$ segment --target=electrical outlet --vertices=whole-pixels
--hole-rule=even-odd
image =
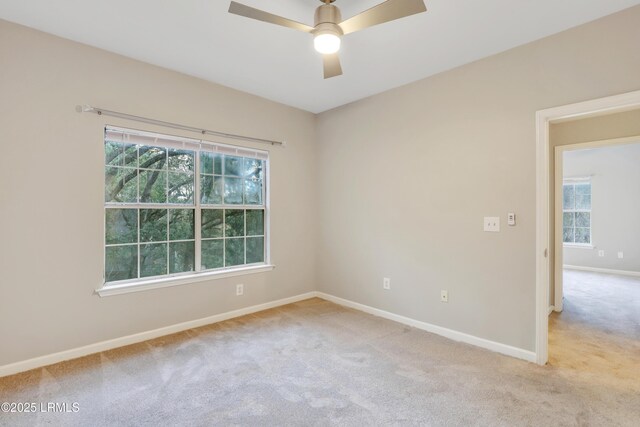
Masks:
[[[605,251],[603,250],[598,250],[598,256],[600,257],[604,257],[605,255]]]
[[[440,297],[440,301],[444,303],[448,303],[448,291],[446,290],[441,290]]]
[[[500,218],[498,217],[484,217],[484,231],[487,232],[499,232],[500,230]]]
[[[244,293],[244,288],[243,284],[237,284],[236,287],[236,296],[242,296]]]
[[[390,278],[383,278],[383,289],[388,290],[390,290]]]
[[[623,259],[624,257],[624,255],[622,251],[618,252],[618,257],[619,259]]]

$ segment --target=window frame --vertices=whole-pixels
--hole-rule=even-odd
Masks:
[[[593,206],[593,187],[591,177],[578,177],[574,178],[564,178],[562,184],[562,215],[563,219],[562,224],[562,241],[563,247],[576,248],[591,249],[594,247],[593,240],[592,216]],[[564,213],[589,213],[589,243],[581,243],[575,242],[575,231],[576,227],[574,218],[574,224],[572,227],[574,231],[574,242],[564,242]],[[574,209],[564,209],[564,188],[568,185],[574,186],[574,198],[575,196],[575,185],[588,184],[590,188],[590,209],[575,209],[575,199],[574,202]],[[581,229],[586,227],[577,227]]]
[[[270,237],[270,160],[268,151],[189,138],[162,133],[105,125],[102,139],[103,155],[103,175],[106,164],[104,145],[108,129],[116,129],[130,134],[155,135],[167,140],[187,141],[195,147],[188,147],[183,149],[194,152],[194,181],[193,204],[185,204],[169,203],[168,198],[166,203],[141,203],[139,199],[139,186],[137,203],[115,202],[106,202],[103,195],[102,235],[103,239],[102,285],[95,291],[98,295],[105,296],[142,291],[243,275],[259,273],[273,270],[275,266],[271,264]],[[141,277],[110,282],[106,282],[106,263],[107,247],[112,245],[107,245],[106,228],[106,218],[108,209],[129,209],[136,210],[138,215],[138,241],[129,245],[136,245],[138,252],[138,276],[140,272],[140,210],[146,209],[182,209],[194,211],[194,271],[175,273],[170,273],[167,269],[167,274],[145,278]],[[251,210],[260,210],[264,212],[263,219],[264,235],[263,258],[262,262],[202,270],[202,211],[206,209],[223,211],[223,231],[226,210],[243,210],[245,223],[245,248],[244,255],[246,260],[246,236],[246,211]],[[209,152],[230,156],[252,158],[245,153],[250,152],[262,153],[262,157],[254,156],[262,162],[262,204],[257,205],[239,204],[222,203],[218,204],[201,204],[201,158],[200,153]],[[221,152],[201,149],[207,145],[225,149]],[[106,178],[103,178],[103,193],[105,190]],[[227,238],[223,235],[220,239],[225,243]],[[169,241],[156,243],[169,244]],[[205,237],[204,240],[214,240]],[[236,150],[235,155],[231,150]],[[167,149],[172,148],[164,145]]]

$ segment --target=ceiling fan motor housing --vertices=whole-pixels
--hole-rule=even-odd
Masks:
[[[339,8],[331,4],[324,4],[318,7],[315,12],[314,23],[315,28],[313,32],[314,35],[327,34],[334,34],[338,36],[342,36],[343,32],[339,25],[338,25],[342,20],[341,14]]]

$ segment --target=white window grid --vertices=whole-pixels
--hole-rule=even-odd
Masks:
[[[104,285],[133,283],[155,277],[162,278],[177,277],[211,271],[223,271],[235,268],[269,264],[270,255],[269,250],[268,234],[269,214],[267,192],[269,169],[269,163],[268,158],[258,158],[262,163],[262,187],[261,196],[262,204],[246,204],[246,197],[243,177],[234,175],[225,175],[225,160],[221,161],[222,174],[207,174],[200,172],[201,164],[200,153],[211,151],[192,149],[183,149],[194,154],[194,171],[174,171],[173,173],[189,174],[194,176],[193,204],[169,203],[169,170],[161,170],[166,174],[165,183],[166,203],[140,203],[140,171],[157,171],[157,169],[107,165],[103,166],[123,169],[136,170],[137,202],[105,202],[105,218],[103,218],[103,227],[106,223],[106,209],[126,209],[137,210],[137,242],[133,243],[111,244],[106,244],[106,234],[103,229],[103,245],[104,249],[103,267],[106,267],[106,247],[112,247],[137,246],[137,278],[110,282]],[[168,210],[177,209],[194,210],[194,239],[174,240],[169,240],[169,226],[170,216],[168,211],[166,216],[167,226],[167,240],[160,241],[144,242],[140,240],[141,223],[140,218],[140,210],[153,209]],[[142,247],[149,244],[166,244],[167,248],[166,265],[167,274],[157,276],[141,277],[141,253]],[[194,242],[194,271],[175,273],[170,273],[170,257],[169,252],[170,244],[181,243]],[[216,240],[223,241],[224,266],[220,268],[208,269],[202,269],[202,241]],[[223,189],[223,204],[201,204],[201,179],[203,175],[208,176],[221,177]],[[222,210],[222,237],[214,238],[202,238],[201,222],[202,218],[201,214],[203,209]],[[224,203],[224,177],[243,179],[243,204],[234,204]],[[226,228],[226,210],[244,210],[244,236],[224,236]],[[225,240],[235,240],[244,239],[244,263],[227,266],[226,245]],[[247,264],[247,238],[259,238],[263,237],[263,262]],[[247,214],[249,210],[263,210],[263,235],[247,235]],[[221,155],[223,159],[228,156],[243,158],[251,158],[232,154],[211,152],[215,154]],[[140,144],[135,144],[138,157]],[[106,281],[106,268],[103,274],[103,282]],[[119,144],[127,144],[124,142],[113,141]],[[167,155],[170,148],[159,146],[167,150]]]
[[[562,191],[563,189],[563,213],[589,213],[589,227],[588,225],[589,235],[589,243],[577,243],[575,237],[576,228],[586,228],[588,227],[577,227],[576,224],[577,216],[574,216],[574,223],[572,227],[574,232],[574,237],[573,242],[565,242],[563,237],[563,244],[566,245],[589,246],[593,244],[592,227],[592,191],[591,180],[588,178],[571,178],[563,181]],[[590,189],[591,205],[591,209],[579,209],[575,208],[575,198],[574,201],[574,205],[573,209],[564,209],[564,189],[566,186],[570,186],[574,188],[574,198],[575,196],[575,185],[589,185]],[[563,218],[563,232],[565,227],[566,229]]]

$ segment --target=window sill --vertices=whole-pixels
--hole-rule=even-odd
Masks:
[[[104,285],[95,292],[101,297],[130,293],[175,286],[231,277],[265,272],[273,270],[275,265],[258,265],[254,266],[237,268],[220,271],[198,273],[182,276],[160,278],[129,283],[109,285]]]
[[[587,249],[594,249],[595,247],[591,244],[573,244],[563,243],[563,247],[568,248]]]

